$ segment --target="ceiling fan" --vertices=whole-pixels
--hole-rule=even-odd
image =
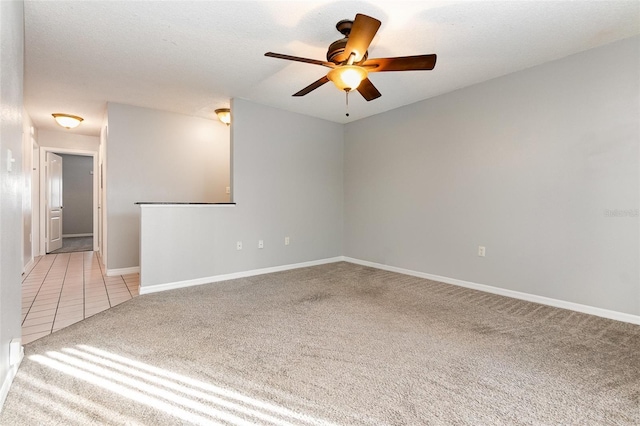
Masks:
[[[368,73],[377,72],[425,70],[432,70],[436,63],[436,54],[432,54],[400,57],[368,59],[368,48],[381,24],[380,20],[361,14],[357,14],[354,20],[341,20],[336,25],[337,30],[344,35],[344,38],[334,42],[329,47],[327,53],[327,62],[318,60],[270,52],[265,53],[265,56],[325,66],[331,69],[326,75],[294,94],[292,96],[304,96],[331,80],[340,89],[348,93],[356,89],[368,102],[377,98],[382,95],[368,78]]]

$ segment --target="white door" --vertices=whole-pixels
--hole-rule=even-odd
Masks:
[[[47,175],[46,173],[47,206],[46,237],[47,245],[46,253],[62,248],[62,217],[63,205],[62,200],[63,192],[62,169],[62,158],[54,153],[47,152],[46,165]]]

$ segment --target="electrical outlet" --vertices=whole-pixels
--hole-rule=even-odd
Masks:
[[[242,250],[242,242],[240,241],[238,241],[236,245],[237,250]]]
[[[226,189],[226,194],[230,194],[230,187],[227,186]]]
[[[258,243],[258,247],[259,249],[263,249],[264,247],[264,242],[263,240],[259,240]]]
[[[286,244],[284,245],[289,245],[290,243],[290,239],[289,237],[285,237],[284,243]]]
[[[9,364],[13,366],[17,364],[22,360],[24,353],[23,348],[21,344],[21,339],[15,338],[10,341],[9,350]]]
[[[483,257],[485,257],[486,248],[483,246],[479,246],[478,249],[478,256]]]

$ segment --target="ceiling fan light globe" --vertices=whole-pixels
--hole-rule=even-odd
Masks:
[[[351,91],[356,89],[365,78],[366,80],[368,73],[364,68],[353,65],[344,65],[331,70],[327,75],[327,76],[339,90],[346,91]]]

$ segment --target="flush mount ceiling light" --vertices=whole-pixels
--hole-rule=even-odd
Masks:
[[[58,124],[63,127],[67,129],[71,129],[77,127],[84,119],[81,117],[73,115],[60,113],[54,113],[52,115]]]
[[[220,121],[228,126],[230,125],[231,120],[231,116],[230,109],[228,108],[219,108],[221,109],[216,109],[215,112],[217,116]]]

